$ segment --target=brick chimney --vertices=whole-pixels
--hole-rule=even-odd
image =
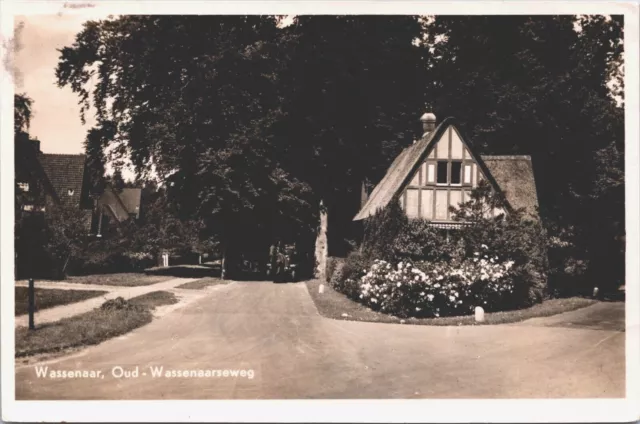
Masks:
[[[422,122],[423,132],[423,137],[427,136],[427,135],[435,129],[436,125],[436,117],[433,113],[429,112],[427,112],[420,117],[420,121]]]
[[[32,144],[34,149],[35,149],[37,154],[39,154],[41,153],[40,146],[40,140],[36,139],[31,139]]]

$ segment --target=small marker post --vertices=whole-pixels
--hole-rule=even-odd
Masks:
[[[29,330],[34,330],[35,328],[34,320],[35,306],[35,296],[34,279],[30,278],[28,281],[28,303],[29,325]]]

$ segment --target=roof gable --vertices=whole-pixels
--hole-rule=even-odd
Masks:
[[[120,191],[116,191],[113,187],[108,186],[104,191],[98,200],[98,205],[107,207],[111,214],[120,222],[128,219],[132,214],[139,219],[141,198],[141,188],[124,188]]]
[[[452,117],[448,117],[439,124],[436,129],[420,139],[411,146],[405,148],[388,169],[386,174],[380,182],[374,189],[366,203],[353,220],[361,220],[375,214],[377,210],[383,208],[401,193],[403,188],[410,182],[419,166],[434,153],[437,157],[438,151],[434,150],[440,142],[449,142],[448,138],[444,138],[448,129],[452,127],[452,138],[454,133],[463,148],[476,163],[488,181],[496,191],[501,192],[501,188],[480,156],[467,141],[456,126],[456,120]],[[512,209],[510,204],[507,198],[507,209]]]
[[[79,154],[39,154],[38,159],[52,186],[60,200],[61,204],[71,206],[80,207],[83,193],[83,186],[85,175],[85,155]]]

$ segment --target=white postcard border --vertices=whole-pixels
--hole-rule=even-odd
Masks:
[[[480,421],[503,422],[547,422],[551,421],[582,422],[621,422],[639,419],[640,320],[639,316],[640,248],[639,167],[638,86],[638,4],[634,2],[456,2],[350,1],[335,2],[271,1],[202,2],[187,1],[161,2],[124,2],[103,1],[93,4],[88,2],[34,1],[13,2],[1,1],[0,5],[3,41],[3,63],[10,65],[10,40],[13,34],[13,16],[27,14],[83,14],[93,18],[111,14],[411,14],[625,14],[626,195],[627,252],[626,355],[627,399],[549,400],[310,400],[150,401],[15,401],[13,289],[13,196],[14,163],[12,122],[13,118],[13,83],[5,65],[2,73],[0,166],[1,220],[1,270],[2,342],[1,347],[2,375],[2,420],[9,421],[127,422],[137,421],[150,422],[184,421],[337,422],[351,421],[369,422],[475,422]],[[64,7],[65,3],[83,3],[92,7],[78,8]]]

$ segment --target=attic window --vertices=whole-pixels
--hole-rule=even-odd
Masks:
[[[462,162],[458,161],[452,161],[451,164],[451,184],[460,185],[461,183],[461,178]]]
[[[74,194],[74,189],[68,189],[67,193],[69,197],[70,196],[73,196]]]
[[[439,161],[437,164],[437,184],[447,184],[448,182],[447,173],[448,175],[448,162],[446,161]]]

